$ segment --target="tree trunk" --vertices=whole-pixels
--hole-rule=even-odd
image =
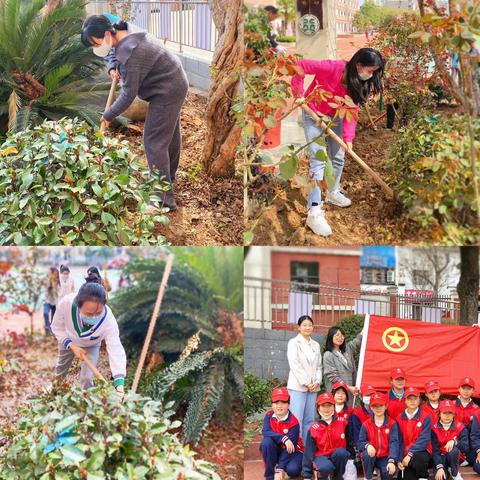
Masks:
[[[459,282],[457,286],[460,302],[460,325],[471,325],[478,322],[478,304],[479,298],[478,294],[479,286],[479,247],[475,246],[460,246],[461,266],[461,273]]]
[[[29,313],[30,319],[30,332],[33,337],[34,331],[34,313]]]
[[[243,37],[241,33],[242,13],[240,0],[210,0],[210,4],[214,22],[219,32],[219,38],[212,62],[212,79],[206,113],[207,129],[206,139],[203,152],[203,163],[208,174],[213,177],[231,176],[234,172],[234,162],[237,148],[240,142],[241,130],[235,125],[236,119],[231,113],[231,108],[235,101],[239,90],[239,79],[240,69],[243,59]]]

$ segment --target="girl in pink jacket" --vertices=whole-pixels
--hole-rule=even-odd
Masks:
[[[296,64],[297,74],[293,77],[291,85],[294,97],[306,97],[316,88],[330,92],[335,96],[344,97],[348,95],[358,107],[366,102],[369,96],[381,93],[383,89],[381,81],[383,75],[385,62],[380,53],[376,50],[369,48],[361,48],[348,62],[343,60],[323,60],[319,61],[303,59]],[[323,150],[332,161],[335,179],[333,190],[327,192],[325,202],[341,207],[349,207],[352,201],[340,192],[340,182],[344,164],[345,151],[330,136],[326,137],[327,149],[313,140],[322,134],[322,128],[318,126],[313,118],[304,111],[303,116],[304,129],[310,158],[310,175],[315,184],[310,190],[308,196],[308,205],[307,226],[311,228],[315,234],[325,236],[331,235],[332,230],[325,218],[322,203],[320,183],[324,178],[325,162],[318,152]],[[331,128],[351,149],[357,122],[337,119],[335,124]],[[315,113],[334,117],[336,110],[327,104],[333,100],[329,99],[321,103],[312,102],[308,105]],[[314,80],[304,93],[304,75],[314,75]]]

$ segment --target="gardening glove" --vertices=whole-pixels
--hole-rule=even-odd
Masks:
[[[287,53],[287,49],[283,46],[282,45],[278,45],[276,48],[277,53],[281,55],[283,55]]]

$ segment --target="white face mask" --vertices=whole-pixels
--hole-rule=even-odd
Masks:
[[[373,74],[369,73],[361,72],[363,73],[358,73],[359,77],[362,81],[366,81],[373,77]]]
[[[106,36],[103,40],[103,41],[101,46],[95,47],[93,49],[94,54],[100,57],[106,57],[109,53],[112,48],[112,40],[111,36],[109,41],[108,42]]]

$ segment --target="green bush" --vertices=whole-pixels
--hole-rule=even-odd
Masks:
[[[344,331],[347,342],[352,340],[360,333],[363,328],[364,323],[365,319],[365,315],[351,315],[343,318],[335,325],[339,327]]]
[[[278,36],[276,39],[277,42],[288,43],[295,43],[296,41],[297,40],[295,35],[286,35],[284,36]]]
[[[245,373],[244,380],[244,412],[247,417],[255,413],[264,411],[270,407],[271,403],[271,399],[272,385],[266,380],[255,376],[249,373]]]
[[[128,393],[122,403],[115,391],[108,387],[99,387],[83,391],[76,387],[71,391],[56,395],[53,399],[39,398],[31,402],[28,408],[22,410],[22,416],[14,430],[7,433],[8,442],[0,451],[0,479],[5,480],[69,480],[73,479],[90,480],[113,479],[117,480],[146,479],[176,480],[180,478],[195,480],[220,480],[213,470],[213,466],[203,461],[195,459],[195,454],[187,447],[183,447],[172,430],[180,426],[180,421],[171,421],[172,412],[168,403],[163,410],[160,402]]]
[[[14,244],[19,245],[142,245],[163,243],[165,238],[154,235],[154,222],[168,223],[167,217],[160,215],[153,217],[146,213],[146,205],[158,203],[162,187],[160,182],[152,175],[142,159],[131,150],[127,141],[123,141],[96,133],[84,122],[65,118],[57,122],[46,121],[40,126],[30,128],[20,133],[11,134],[0,149],[0,216],[2,220],[0,227],[0,245]]]
[[[470,142],[466,117],[459,115],[448,117],[437,115],[420,115],[409,125],[401,131],[401,136],[391,152],[391,159],[388,165],[393,186],[398,193],[398,197],[413,219],[419,222],[422,227],[430,231],[434,242],[457,244],[476,243],[480,240],[480,231],[475,227],[476,209],[470,154]],[[480,119],[475,119],[474,124],[475,138],[480,141]],[[480,162],[477,161],[478,168],[480,171]]]
[[[80,41],[80,32],[85,13],[86,0],[66,0],[46,16],[41,11],[46,5],[45,0],[0,0],[0,123],[2,130],[21,131],[31,125],[40,123],[46,118],[55,120],[64,116],[81,117],[93,125],[99,123],[101,108],[95,105],[95,99],[101,94],[104,98],[109,89],[107,83],[99,84],[96,77],[105,66],[105,62],[93,54],[92,49],[85,47]]]

